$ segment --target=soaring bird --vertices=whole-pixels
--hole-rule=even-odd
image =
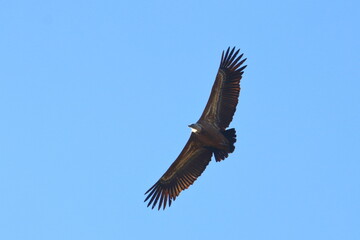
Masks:
[[[185,146],[177,158],[157,182],[145,193],[146,197],[145,202],[149,200],[147,207],[152,206],[152,210],[158,203],[158,211],[162,206],[164,210],[168,202],[169,207],[173,201],[179,196],[180,192],[188,188],[202,173],[210,162],[213,155],[216,161],[218,162],[228,157],[228,154],[233,152],[235,148],[234,144],[236,141],[236,132],[234,128],[227,129],[235,113],[240,91],[240,81],[246,65],[242,66],[246,59],[242,59],[243,54],[238,56],[240,49],[235,52],[235,47],[230,50],[230,46],[224,54],[223,50],[220,64],[211,93],[205,108],[199,120],[196,123],[188,125],[191,129],[191,135]]]

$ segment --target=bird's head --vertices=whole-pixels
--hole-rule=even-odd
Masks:
[[[190,130],[194,133],[199,133],[201,131],[201,127],[200,124],[196,123],[195,124],[191,124],[187,126],[192,129]]]

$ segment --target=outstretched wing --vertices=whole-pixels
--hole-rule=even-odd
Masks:
[[[243,53],[237,57],[240,49],[235,52],[235,46],[231,51],[229,46],[224,56],[224,52],[223,50],[220,66],[208,101],[204,111],[199,121],[209,121],[214,122],[224,131],[229,125],[233,118],[236,108],[240,91],[240,81],[242,77],[243,71],[247,65],[242,66],[246,59],[241,60]]]
[[[174,199],[179,195],[181,191],[187,189],[203,172],[211,159],[212,151],[197,144],[196,136],[192,133],[186,145],[178,157],[165,173],[145,194],[148,194],[145,201],[149,200],[148,207],[152,204],[152,209],[158,204],[158,211],[163,206],[164,210],[168,201],[169,207]]]

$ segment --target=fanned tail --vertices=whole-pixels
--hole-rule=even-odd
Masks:
[[[229,153],[232,153],[235,149],[234,143],[236,142],[236,132],[234,128],[232,128],[227,130],[222,134],[228,139],[229,143],[229,151],[219,150],[215,150],[214,152],[215,160],[218,162],[227,158]]]

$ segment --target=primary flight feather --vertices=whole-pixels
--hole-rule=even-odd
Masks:
[[[235,47],[231,49],[229,47],[225,53],[223,50],[219,69],[207,104],[199,120],[194,124],[189,125],[192,131],[189,139],[181,153],[164,174],[145,194],[147,194],[145,201],[149,201],[147,206],[154,208],[157,204],[159,210],[162,206],[165,210],[166,204],[170,205],[182,191],[188,188],[202,174],[214,154],[216,161],[224,160],[235,148],[234,144],[236,141],[236,132],[234,128],[226,129],[232,120],[237,106],[240,90],[240,81],[246,65],[242,66],[246,59],[242,59],[243,54],[238,55],[240,50],[235,51]]]

